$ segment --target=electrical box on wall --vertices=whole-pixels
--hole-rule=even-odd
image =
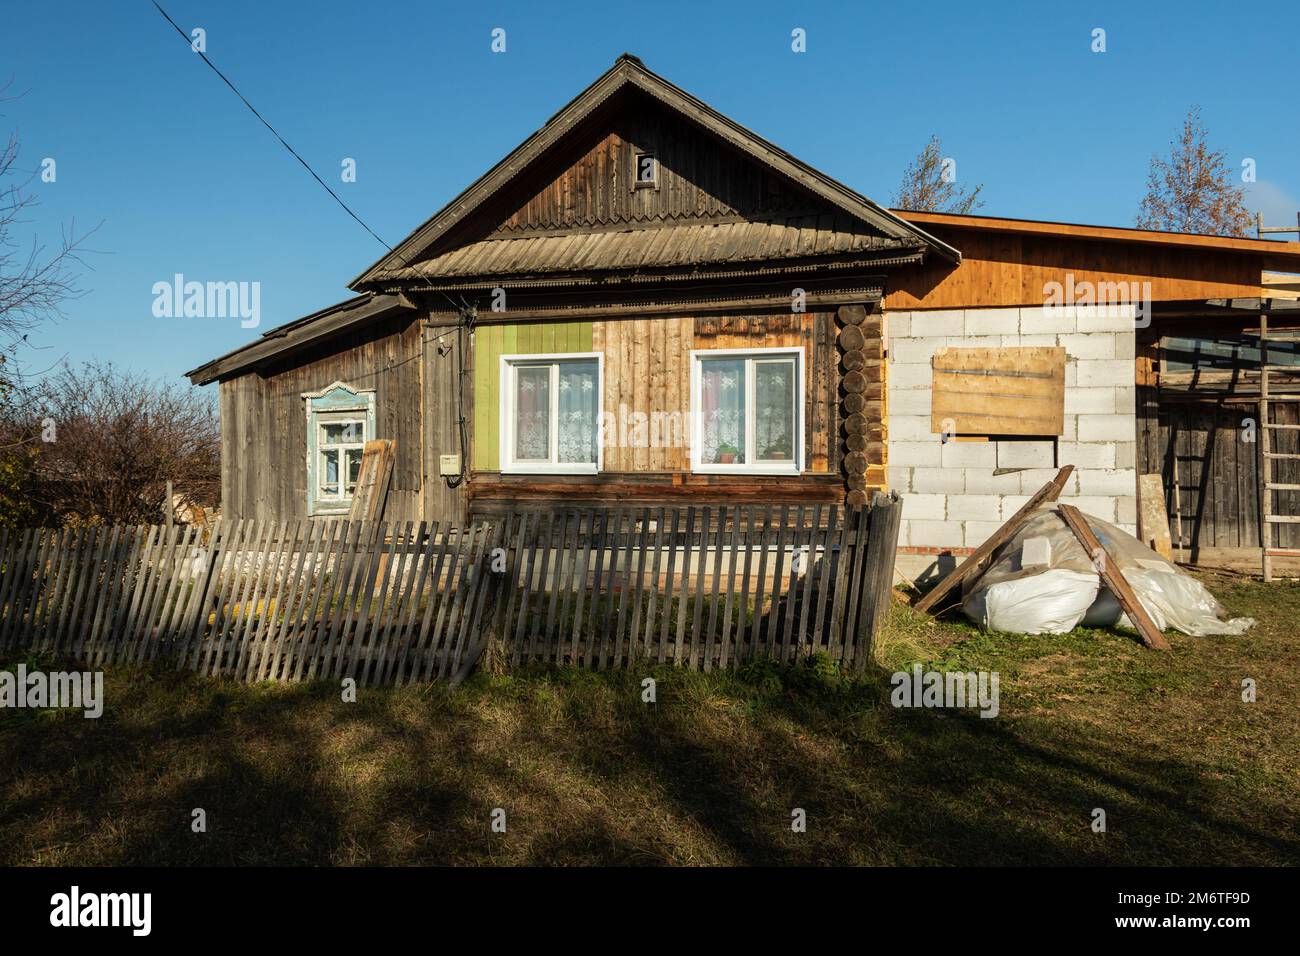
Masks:
[[[458,453],[457,454],[441,455],[439,459],[439,473],[441,477],[456,477],[461,475],[461,457]]]

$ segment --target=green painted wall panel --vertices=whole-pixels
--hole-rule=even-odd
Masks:
[[[588,322],[550,323],[543,322],[482,325],[475,329],[473,393],[474,397],[472,465],[475,470],[496,471],[500,468],[499,442],[500,362],[501,355],[588,352],[593,351],[593,324]]]

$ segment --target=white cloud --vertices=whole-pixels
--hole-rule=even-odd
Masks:
[[[1265,226],[1289,226],[1297,223],[1297,213],[1300,209],[1300,201],[1272,182],[1263,179],[1244,185],[1246,204],[1253,213],[1263,212]]]

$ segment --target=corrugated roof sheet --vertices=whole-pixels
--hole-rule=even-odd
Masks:
[[[379,278],[390,280],[453,277],[565,273],[599,270],[621,271],[794,258],[899,249],[899,241],[885,238],[846,217],[825,214],[793,217],[779,222],[711,222],[655,228],[486,239],[461,246],[413,265],[384,272]]]

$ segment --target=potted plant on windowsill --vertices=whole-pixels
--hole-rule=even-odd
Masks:
[[[718,461],[720,464],[727,465],[735,464],[739,451],[734,445],[727,443],[722,443],[717,447]]]
[[[785,461],[788,457],[787,452],[781,447],[774,445],[768,447],[763,454],[763,459],[769,461]]]

